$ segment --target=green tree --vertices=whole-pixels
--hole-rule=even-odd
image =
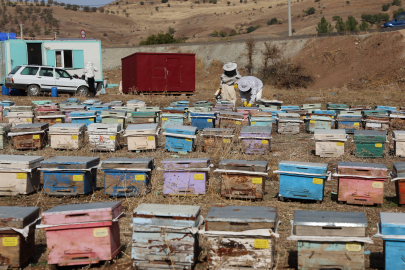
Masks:
[[[272,19],[267,21],[267,25],[270,25],[277,24],[278,21],[276,17],[272,18]]]
[[[388,5],[382,5],[382,11],[388,11],[389,7]]]
[[[365,21],[362,21],[362,22],[359,27],[361,31],[365,31],[369,29],[369,23]]]
[[[381,20],[384,21],[388,21],[389,19],[389,15],[387,13],[383,13],[385,14],[382,14],[382,16]]]
[[[392,5],[401,6],[401,0],[393,0]]]
[[[163,34],[164,33],[160,33],[156,35],[153,34],[148,36],[146,40],[139,43],[139,45],[144,45],[163,44],[180,43],[184,42],[183,40],[174,38],[174,36],[169,33]]]
[[[335,25],[335,27],[337,31],[338,32],[342,32],[346,31],[346,24],[344,23],[342,18],[341,18],[339,19],[338,19]]]
[[[314,7],[310,7],[306,10],[303,10],[303,12],[307,15],[315,14],[316,11]]]
[[[356,19],[352,16],[349,16],[347,21],[346,22],[346,30],[349,31],[357,31],[357,27],[358,23]]]
[[[336,21],[340,19],[340,16],[336,16],[338,15],[334,16],[333,15],[332,20]]]
[[[321,21],[319,22],[317,27],[316,30],[319,33],[317,34],[325,33],[329,33],[333,31],[333,28],[330,23],[326,21],[325,17],[322,17]]]

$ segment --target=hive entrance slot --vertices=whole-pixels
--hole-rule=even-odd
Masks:
[[[173,219],[173,216],[165,216],[155,215],[156,218],[165,219]]]
[[[65,216],[69,218],[76,217],[80,217],[89,216],[89,214],[87,213],[84,213],[80,214],[73,214],[67,215]]]
[[[243,226],[247,226],[250,224],[248,223],[242,223],[234,222],[230,222],[230,225]]]
[[[327,230],[342,230],[342,227],[322,227],[322,229]]]
[[[71,259],[73,260],[82,260],[89,259],[91,258],[87,256],[85,257],[75,257]]]

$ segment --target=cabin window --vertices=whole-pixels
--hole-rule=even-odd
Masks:
[[[55,53],[56,67],[65,68],[73,68],[73,55],[72,50],[56,50]]]

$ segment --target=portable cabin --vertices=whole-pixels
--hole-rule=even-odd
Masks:
[[[127,93],[135,91],[142,92],[189,92],[191,93],[195,91],[195,54],[173,53],[146,53],[138,52],[121,59],[122,65],[122,78],[123,92]]]
[[[81,76],[86,63],[91,61],[98,70],[95,74],[94,80],[101,85],[103,81],[103,73],[101,49],[101,41],[92,39],[67,39],[45,40],[36,39],[32,40],[10,39],[11,40],[0,41],[0,57],[1,61],[0,70],[1,77],[0,84],[4,84],[6,76],[16,67],[22,65],[33,65],[57,67],[66,69],[72,75],[76,74]]]

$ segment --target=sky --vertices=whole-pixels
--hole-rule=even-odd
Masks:
[[[87,6],[102,6],[109,3],[113,1],[114,0],[58,0],[58,2],[63,2],[66,4],[73,4]]]

